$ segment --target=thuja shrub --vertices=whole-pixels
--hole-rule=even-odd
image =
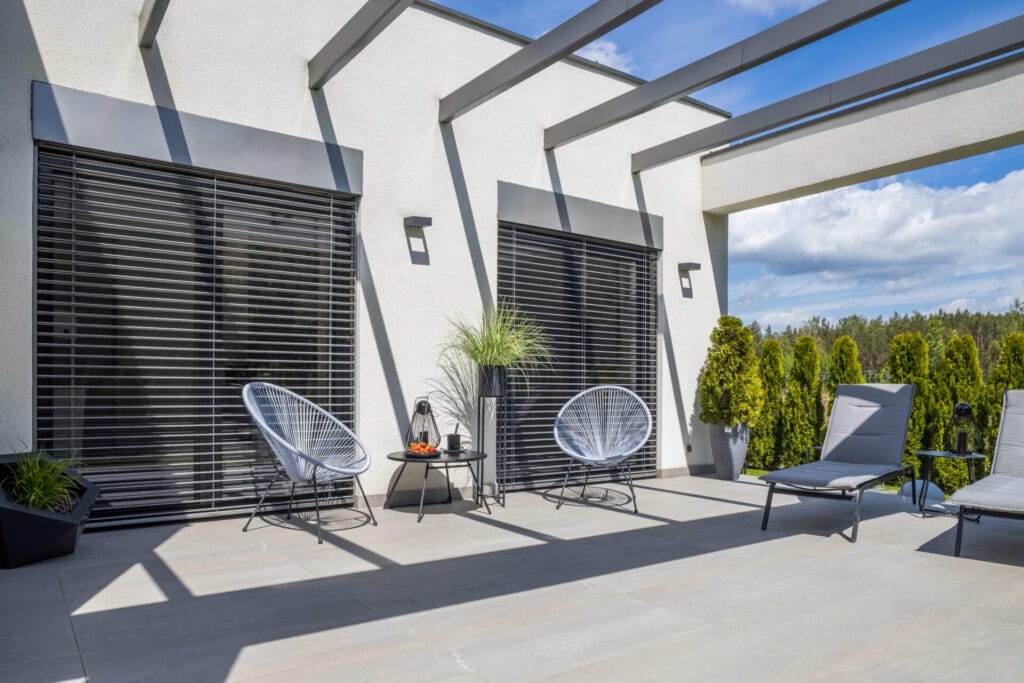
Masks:
[[[920,460],[915,452],[926,448],[925,438],[931,390],[929,376],[929,347],[922,334],[914,332],[896,335],[891,344],[889,361],[886,368],[889,381],[893,383],[912,384],[915,388],[914,401],[909,424],[904,461],[905,464],[914,465],[916,471],[920,474]]]
[[[763,395],[754,346],[754,339],[751,330],[745,327],[740,319],[732,316],[722,316],[710,337],[712,345],[709,349],[706,361],[700,376],[700,392],[701,420],[706,423],[733,426],[742,423],[752,423],[759,413],[763,399]]]
[[[758,369],[764,394],[764,402],[757,418],[752,425],[747,460],[750,467],[758,469],[773,469],[779,466],[782,452],[782,412],[785,383],[785,372],[782,348],[777,340],[769,339],[763,343]]]
[[[1002,411],[1003,394],[1007,390],[1024,389],[1024,333],[1010,333],[1003,340],[998,361],[992,369],[988,383],[985,388],[984,397],[986,423],[982,427],[985,438],[985,447],[988,454],[993,455]]]
[[[820,382],[820,361],[814,338],[804,336],[797,339],[793,353],[793,362],[787,387],[786,398],[783,408],[783,466],[791,466],[805,462],[810,458],[811,448],[819,443],[820,430],[823,416]]]
[[[830,410],[836,394],[836,387],[840,384],[860,384],[865,382],[859,358],[857,343],[849,336],[844,335],[838,338],[833,344],[829,358],[828,389]]]
[[[936,436],[940,438],[939,443],[933,443],[933,447],[941,449],[952,449],[956,447],[952,421],[952,409],[957,402],[969,402],[978,412],[983,387],[981,370],[975,340],[969,335],[959,335],[948,340],[942,362],[938,365],[933,373],[933,383],[935,400],[932,421],[939,427]],[[946,493],[950,493],[970,483],[964,462],[948,459],[936,459],[935,465],[936,475],[934,479]],[[972,443],[971,448],[977,447],[981,444]]]

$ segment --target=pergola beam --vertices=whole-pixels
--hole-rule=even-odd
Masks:
[[[403,12],[415,0],[368,0],[352,17],[324,46],[308,63],[309,87],[315,90],[321,88]]]
[[[146,0],[140,13],[139,20],[139,46],[145,48],[151,48],[156,38],[160,26],[171,0]]]
[[[544,133],[544,147],[551,150],[753,68],[908,1],[904,0],[828,0],[828,1],[730,46],[547,128]]]
[[[1015,18],[832,83],[811,90],[641,151],[632,155],[632,172],[641,172],[687,156],[755,135],[806,118],[974,64],[1024,47],[1024,15]]]
[[[661,2],[661,0],[600,0],[441,99],[439,110],[439,122],[447,123],[523,81]]]

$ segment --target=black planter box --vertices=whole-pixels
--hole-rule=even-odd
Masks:
[[[481,366],[480,371],[481,397],[501,397],[505,395],[507,384],[507,375],[508,369],[503,366]]]
[[[72,472],[68,472],[79,485],[78,499],[72,511],[67,514],[35,509],[11,501],[0,486],[0,568],[12,568],[74,552],[88,515],[99,493],[98,488],[86,479]],[[18,457],[13,455],[0,455],[0,480],[6,479],[11,474],[11,467]]]

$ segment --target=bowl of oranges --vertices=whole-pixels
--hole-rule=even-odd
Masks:
[[[410,443],[407,453],[408,455],[424,457],[433,457],[439,455],[439,450],[434,446],[423,441]]]

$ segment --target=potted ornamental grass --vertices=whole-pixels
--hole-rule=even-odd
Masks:
[[[745,327],[740,319],[732,316],[721,316],[710,337],[711,343],[699,380],[701,420],[709,426],[710,443],[717,477],[721,479],[737,479],[744,468],[750,432],[749,426],[759,413],[764,398],[752,332]]]
[[[53,458],[40,451],[0,455],[0,567],[11,568],[74,552],[85,523],[98,494],[97,487],[76,473],[73,461]]]
[[[453,331],[445,348],[445,352],[458,352],[471,360],[479,367],[480,397],[500,397],[505,394],[509,372],[516,373],[527,379],[550,361],[549,338],[535,321],[516,307],[501,301],[496,309],[485,311],[478,323],[467,323],[463,321],[451,321]]]

